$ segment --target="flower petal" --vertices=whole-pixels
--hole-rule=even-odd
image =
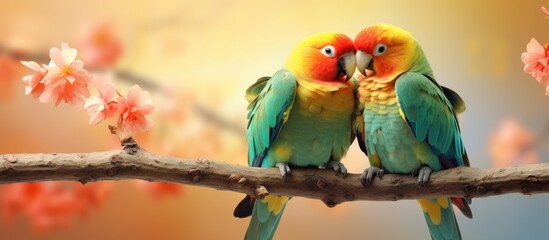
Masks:
[[[90,118],[89,123],[91,125],[95,125],[99,123],[103,120],[105,119],[104,116],[105,115],[101,112],[95,112],[97,113],[93,113]]]
[[[46,87],[43,92],[41,96],[40,94],[39,101],[43,103],[48,103],[52,102],[53,98],[53,91],[55,90],[50,87]]]
[[[154,110],[154,106],[152,103],[150,104],[143,105],[139,107],[139,112],[144,115],[146,115],[151,114]]]
[[[84,65],[84,62],[80,60],[74,60],[71,65],[72,68],[75,69],[82,69]]]
[[[40,72],[42,71],[42,69],[39,64],[33,61],[21,61],[21,65],[22,64],[27,67],[35,71]]]
[[[137,103],[142,92],[142,90],[140,86],[136,84],[135,84],[128,90],[127,97],[127,101],[131,103]]]
[[[77,54],[77,50],[73,48],[67,48],[62,50],[62,56],[65,62],[65,65],[69,65],[73,63],[75,61]]]
[[[60,49],[54,47],[50,49],[50,60],[51,58],[50,66],[54,65],[60,68],[66,65],[65,63],[66,63],[64,58]]]
[[[530,42],[527,45],[527,52],[533,53],[544,54],[545,54],[545,50],[535,38],[532,38]]]

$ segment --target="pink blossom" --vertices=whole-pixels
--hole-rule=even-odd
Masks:
[[[100,67],[111,66],[115,64],[122,54],[123,52],[122,44],[119,38],[114,34],[113,27],[111,22],[104,22],[91,28],[91,30],[85,37],[82,42],[82,46],[83,58],[87,65]]]
[[[548,65],[549,61],[549,57],[547,53],[547,44],[545,47],[541,46],[539,42],[533,37],[527,45],[527,51],[522,54],[521,58],[524,64],[524,72],[531,74],[537,81],[545,86],[549,86],[549,70]]]
[[[127,98],[119,97],[118,103],[119,103],[120,114],[118,122],[118,127],[128,133],[140,132],[148,130],[152,127],[152,121],[145,116],[149,114],[154,110],[153,103],[148,92],[141,89],[138,85],[134,85],[128,90]]]
[[[74,106],[78,105],[84,102],[84,99],[89,96],[89,92],[87,86],[91,79],[91,75],[83,68],[84,64],[81,60],[76,60],[77,50],[69,47],[66,43],[63,43],[61,50],[57,48],[51,48],[50,53],[51,63],[47,66],[48,72],[42,80],[45,86],[44,91],[40,97],[40,101],[46,103],[55,101],[56,107],[62,100],[67,103],[70,103]]]
[[[95,85],[98,91],[99,95],[95,95],[91,97],[86,99],[84,106],[85,109],[90,116],[90,121],[88,122],[92,125],[97,124],[103,120],[113,117],[116,113],[118,109],[118,104],[116,96],[116,91],[113,83],[111,81],[100,79],[95,81]]]
[[[25,95],[31,94],[35,98],[39,97],[44,90],[44,85],[42,80],[48,71],[45,65],[41,67],[40,65],[35,62],[31,61],[21,61],[21,64],[37,72],[33,74],[22,77],[22,81],[25,86]]]

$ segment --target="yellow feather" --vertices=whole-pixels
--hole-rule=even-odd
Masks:
[[[446,197],[437,197],[437,201],[439,205],[443,208],[448,208],[449,203],[449,199]]]
[[[429,216],[432,222],[436,225],[440,224],[441,218],[441,212],[440,205],[434,202],[429,199],[421,199],[417,200],[421,207],[424,213],[425,211]]]
[[[279,162],[283,162],[281,163],[288,162],[292,153],[292,151],[290,147],[285,144],[276,144],[276,146],[274,148],[274,155],[276,158],[278,163]]]
[[[399,113],[402,118],[402,119],[406,121],[406,118],[404,113],[400,107],[399,108]]]
[[[378,99],[383,100],[387,99],[389,95],[389,93],[385,91],[380,91],[378,98]]]
[[[372,81],[367,85],[366,84],[365,88],[369,89],[373,88],[376,84],[376,82]]]
[[[284,205],[289,199],[289,197],[285,196],[276,196],[268,195],[270,196],[266,196],[262,201],[262,202],[267,203],[268,210],[271,212],[274,212],[275,215],[278,215],[282,209],[282,208]]]

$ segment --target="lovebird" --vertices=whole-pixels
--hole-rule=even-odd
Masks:
[[[355,126],[359,146],[367,155],[371,166],[365,170],[360,179],[366,184],[371,183],[374,176],[381,177],[384,173],[407,174],[417,175],[420,186],[426,184],[432,171],[439,171],[460,166],[470,166],[462,139],[456,115],[466,110],[464,102],[456,92],[438,84],[422,48],[410,33],[395,26],[384,24],[376,24],[363,30],[355,37],[357,68],[363,76],[358,77],[357,111],[362,113],[357,118]],[[432,239],[461,239],[461,235],[451,203],[457,206],[466,217],[473,218],[469,205],[471,200],[458,197],[439,197],[418,200],[424,214]]]
[[[268,168],[277,167],[284,178],[291,174],[291,167],[311,167],[330,168],[340,174],[346,175],[347,169],[340,161],[347,151],[353,139],[353,116],[355,109],[356,84],[351,79],[356,69],[355,51],[353,40],[342,33],[321,33],[303,39],[293,50],[284,66],[271,77],[262,77],[247,89],[246,98],[249,103],[247,134],[248,148],[248,166]],[[272,195],[260,200],[248,195],[239,203],[234,212],[234,216],[242,218],[252,215],[245,237],[249,240],[262,239],[272,239],[289,197]]]

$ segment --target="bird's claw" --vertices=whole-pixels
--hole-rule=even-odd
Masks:
[[[336,173],[341,173],[344,177],[347,176],[347,170],[345,166],[341,162],[337,161],[330,161],[324,166],[320,168],[329,168],[333,169]]]
[[[288,164],[284,163],[276,163],[275,166],[278,167],[282,177],[285,178],[289,175],[290,175],[291,171],[291,170]]]
[[[382,176],[384,175],[385,171],[384,169],[376,167],[370,167],[366,169],[365,169],[363,173],[360,178],[360,179],[363,184],[371,184],[374,176],[376,176],[381,179]]]
[[[423,166],[417,171],[418,177],[418,182],[421,187],[425,186],[429,180],[432,170],[429,166]]]

